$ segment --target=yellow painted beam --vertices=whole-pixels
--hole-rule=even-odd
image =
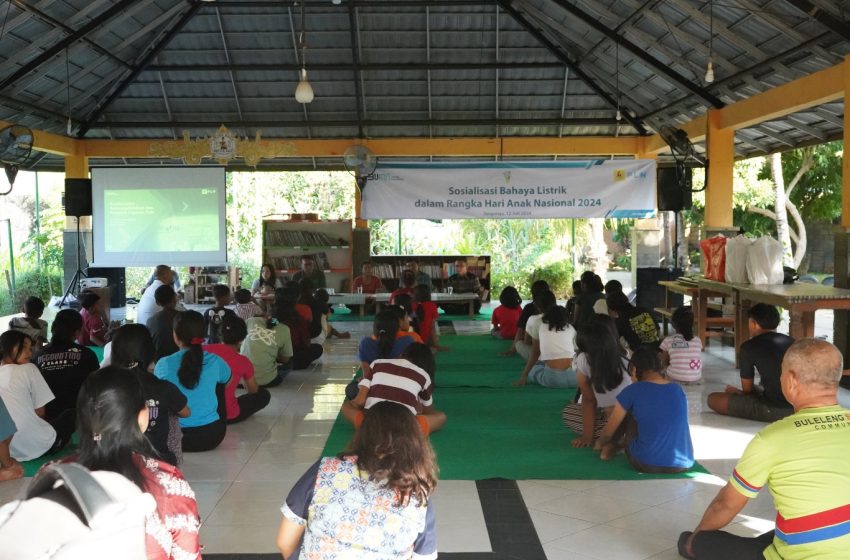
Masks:
[[[38,151],[50,153],[56,155],[64,156],[76,153],[77,145],[77,140],[75,139],[38,130],[33,130],[34,142],[33,149]],[[15,123],[5,121],[0,121],[0,129]]]
[[[843,98],[845,87],[843,75],[844,71],[844,63],[831,67],[808,75],[729,105],[720,110],[720,119],[719,124],[721,128],[743,129],[767,121],[777,119],[790,114]]]
[[[65,178],[89,178],[89,160],[87,156],[71,155],[65,157]]]
[[[735,130],[720,127],[720,110],[710,109],[707,117],[708,127],[706,142],[707,154],[710,163],[708,167],[706,180],[707,184],[705,200],[705,214],[704,223],[705,227],[733,227],[733,219],[732,201],[733,193],[734,139]]]
[[[379,156],[411,157],[426,156],[502,156],[569,155],[630,155],[638,152],[639,137],[624,136],[620,137],[574,137],[486,138],[407,138],[314,140],[306,139],[290,140],[294,150],[293,157],[341,157],[345,150],[353,144],[363,144]],[[89,157],[124,157],[129,158],[150,157],[150,145],[161,140],[83,140],[81,151]]]

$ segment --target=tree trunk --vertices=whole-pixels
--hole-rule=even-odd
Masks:
[[[771,166],[774,180],[775,192],[775,207],[777,234],[778,239],[782,246],[783,250],[783,265],[788,266],[793,266],[794,262],[792,251],[789,227],[787,218],[785,182],[782,169],[781,154],[776,153],[771,156]]]
[[[604,238],[604,219],[600,218],[592,218],[588,220],[591,229],[590,250],[590,257],[593,271],[599,276],[604,278],[608,268],[607,248]]]

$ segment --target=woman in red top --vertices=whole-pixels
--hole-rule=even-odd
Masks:
[[[107,470],[121,474],[133,482],[144,492],[150,493],[156,501],[156,509],[147,515],[145,526],[147,559],[152,560],[179,560],[200,558],[199,530],[200,520],[193,490],[177,468],[156,458],[156,453],[143,433],[149,421],[148,410],[139,380],[126,370],[115,367],[107,367],[89,375],[82,387],[77,400],[79,444],[79,455],[71,459],[91,470]]]
[[[517,290],[512,286],[507,286],[502,291],[499,298],[500,304],[493,312],[491,320],[493,328],[491,332],[496,338],[507,340],[512,340],[515,336],[517,331],[519,318],[522,312],[521,304],[522,302]]]
[[[438,315],[438,308],[431,300],[431,294],[429,286],[421,284],[414,287],[414,311],[417,320],[414,328],[419,334],[425,344],[438,349],[438,336],[434,328]]]

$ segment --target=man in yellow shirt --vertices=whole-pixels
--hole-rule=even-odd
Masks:
[[[842,373],[843,359],[836,347],[825,341],[811,338],[797,341],[788,350],[782,362],[781,390],[794,409],[793,414],[768,426],[752,439],[726,485],[710,504],[695,531],[683,533],[678,541],[681,556],[698,560],[709,559],[762,560],[847,559],[850,555],[850,469],[846,466],[850,452],[850,412],[837,404],[837,387]],[[740,537],[721,531],[765,485],[771,491],[778,512],[775,530],[755,538]]]

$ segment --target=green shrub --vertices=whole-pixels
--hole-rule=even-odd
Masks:
[[[34,296],[38,297],[43,300],[45,304],[49,303],[51,296],[60,296],[64,293],[63,276],[63,272],[53,269],[40,270],[34,269],[25,271],[17,275],[16,280],[16,287],[15,302],[9,301],[13,308],[12,313],[17,312],[23,302],[27,297]]]
[[[574,274],[572,264],[568,261],[563,259],[535,268],[532,272],[528,280],[529,285],[538,280],[545,280],[557,297],[561,299],[565,298],[570,289]]]

